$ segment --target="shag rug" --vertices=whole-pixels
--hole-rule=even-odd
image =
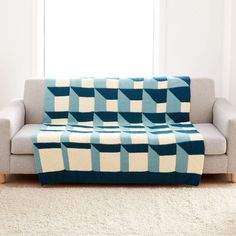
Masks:
[[[83,185],[55,186],[40,187],[38,183],[33,181],[28,183],[18,184],[5,184],[0,186],[0,235],[208,235],[236,235],[236,185],[228,183],[220,184],[203,184],[199,187],[173,186],[92,186]]]

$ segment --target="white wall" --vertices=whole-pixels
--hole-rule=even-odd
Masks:
[[[209,77],[215,79],[218,96],[227,96],[236,106],[236,64],[236,13],[236,0],[161,0],[163,6],[166,11],[161,14],[165,24],[161,29],[163,33],[160,42],[161,46],[160,65],[160,74],[182,75],[184,74],[196,77]],[[12,98],[22,97],[23,92],[24,80],[35,75],[36,67],[36,60],[35,56],[36,46],[36,0],[0,0],[0,80],[1,84],[0,89],[0,107],[5,106]]]
[[[230,80],[229,85],[230,83],[229,90],[229,98],[232,103],[236,106],[236,13],[236,1],[234,0],[232,0],[231,11],[231,35],[230,60]]]
[[[23,92],[24,80],[32,75],[32,71],[34,68],[32,65],[33,62],[32,57],[33,50],[32,49],[32,42],[33,38],[32,34],[33,20],[32,14],[34,13],[33,8],[35,0],[0,0],[0,84],[0,107],[2,107],[8,103],[11,99],[22,97]]]
[[[217,95],[220,95],[220,84],[222,69],[222,46],[223,38],[224,0],[166,0],[166,10],[165,23],[166,29],[165,56],[164,73],[172,75],[189,75],[193,77],[206,77],[215,79]]]

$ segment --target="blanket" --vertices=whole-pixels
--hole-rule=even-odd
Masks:
[[[44,123],[39,131],[33,137],[33,146],[36,166],[41,184],[64,183],[99,183],[128,184],[132,183],[165,184],[185,184],[198,185],[200,181],[204,162],[204,144],[202,136],[189,121],[190,105],[190,77],[155,77],[153,78],[87,78],[60,80],[52,79],[46,80],[45,103],[45,112]]]

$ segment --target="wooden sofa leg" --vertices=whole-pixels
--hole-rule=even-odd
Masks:
[[[234,183],[236,183],[236,173],[232,173],[234,174],[231,174],[231,181]]]
[[[0,184],[2,184],[6,183],[6,175],[4,174],[0,174]]]

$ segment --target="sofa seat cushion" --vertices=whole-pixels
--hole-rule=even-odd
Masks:
[[[226,140],[223,135],[219,132],[213,124],[194,124],[198,131],[200,131],[203,136],[205,145],[205,154],[208,155],[220,155],[225,153],[226,151]],[[12,154],[33,154],[32,143],[32,136],[41,126],[42,125],[34,124],[28,124],[23,127],[15,136],[12,140],[11,150]]]
[[[218,130],[213,124],[205,123],[201,123],[203,124],[194,124],[194,125],[196,128],[202,135],[204,139],[205,149],[205,154],[208,155],[218,155],[225,154],[226,152],[226,140],[225,138]]]
[[[32,142],[32,138],[33,134],[39,130],[42,125],[40,124],[28,124],[24,126],[23,126],[21,130],[12,138],[11,145],[11,150],[12,154],[33,154]]]

